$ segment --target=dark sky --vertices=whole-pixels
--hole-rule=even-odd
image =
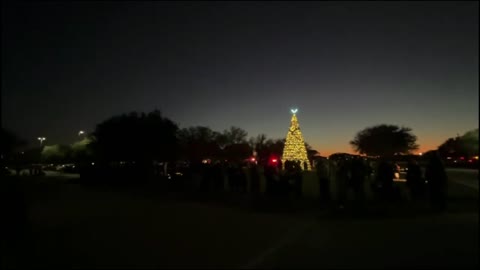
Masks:
[[[96,3],[11,3],[2,5],[2,125],[34,143],[39,135],[47,138],[47,144],[74,142],[79,130],[93,131],[95,125],[111,116],[135,110],[147,112],[157,108],[181,126],[206,125],[219,132],[232,125],[243,127],[252,137],[262,132],[273,138],[285,137],[290,121],[290,108],[299,107],[298,117],[305,139],[322,154],[352,151],[349,142],[358,131],[368,126],[384,123],[411,127],[423,151],[435,148],[448,138],[478,127],[479,118],[478,35],[478,2],[285,2],[140,2],[102,2]]]

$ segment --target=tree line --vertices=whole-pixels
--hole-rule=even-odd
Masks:
[[[2,161],[22,161],[26,163],[44,162],[48,163],[85,162],[89,161],[106,162],[133,161],[141,163],[147,163],[153,160],[162,161],[176,161],[181,160],[193,162],[200,162],[205,159],[234,161],[239,162],[251,157],[255,151],[256,162],[265,163],[272,157],[278,158],[282,155],[285,139],[272,139],[263,134],[248,138],[248,133],[241,128],[233,126],[222,131],[215,131],[206,126],[194,126],[181,128],[174,122],[168,118],[163,116],[158,109],[148,113],[133,112],[114,116],[98,124],[93,132],[82,139],[69,145],[58,144],[29,148],[20,153],[17,149],[24,147],[27,143],[14,134],[2,128]],[[356,153],[363,155],[388,157],[409,154],[418,149],[417,138],[412,132],[411,128],[392,125],[382,124],[365,128],[357,133],[350,143]],[[479,147],[479,133],[478,128],[456,137],[448,139],[436,149],[442,157],[467,157],[478,156]],[[306,143],[308,155],[310,160],[319,153]]]
[[[478,158],[479,152],[479,129],[477,128],[469,131],[462,135],[458,135],[454,137],[448,139],[438,147],[438,150],[441,155],[445,157],[458,158],[462,157],[469,158],[473,156],[477,156]]]
[[[239,162],[251,157],[255,151],[257,162],[265,162],[272,156],[281,157],[285,140],[268,138],[266,134],[260,134],[255,137],[248,137],[248,133],[244,129],[233,126],[221,132],[213,130],[206,126],[194,126],[181,128],[174,122],[168,118],[163,116],[158,109],[148,113],[133,112],[114,116],[96,125],[95,130],[84,138],[69,145],[57,144],[31,148],[19,153],[14,150],[26,145],[25,141],[21,140],[12,133],[2,128],[2,134],[7,140],[2,139],[9,146],[1,151],[8,160],[21,160],[28,162],[64,163],[89,161],[106,162],[134,161],[140,163],[147,163],[153,160],[162,161],[170,161],[183,160],[193,162],[200,162],[205,159],[218,160],[225,160]],[[310,158],[319,153],[306,144]]]

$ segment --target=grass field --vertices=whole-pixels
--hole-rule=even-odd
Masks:
[[[449,184],[449,207],[447,213],[440,215],[430,213],[428,204],[414,204],[404,201],[386,207],[372,201],[368,204],[368,211],[359,216],[347,211],[339,213],[330,209],[319,208],[316,198],[317,187],[314,175],[307,172],[304,183],[305,200],[293,202],[288,211],[279,211],[265,206],[265,200],[253,201],[251,196],[228,194],[211,198],[199,196],[183,196],[180,200],[176,194],[167,194],[153,188],[112,189],[87,187],[59,178],[46,177],[40,178],[13,178],[18,194],[23,194],[23,200],[12,198],[7,207],[23,209],[14,203],[25,202],[25,231],[4,231],[5,235],[14,240],[2,253],[2,268],[15,267],[54,268],[103,268],[107,267],[124,268],[199,268],[290,267],[300,266],[313,268],[335,266],[354,267],[373,266],[391,265],[395,253],[403,254],[408,245],[414,246],[409,252],[422,259],[418,262],[408,257],[401,260],[401,266],[436,265],[440,262],[467,266],[478,265],[478,223],[478,190],[453,182]],[[368,256],[369,252],[384,253],[382,260],[374,260]],[[441,256],[440,252],[450,252],[448,263],[434,258]],[[284,241],[293,232],[299,232],[292,240]],[[363,247],[363,251],[357,254],[355,250]],[[25,232],[24,237],[14,233]],[[405,193],[403,183],[398,183]],[[319,262],[317,256],[325,258]]]

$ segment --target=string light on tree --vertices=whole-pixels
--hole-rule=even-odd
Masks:
[[[291,120],[291,124],[287,134],[285,145],[283,150],[282,161],[283,167],[286,161],[299,161],[303,170],[306,163],[308,170],[311,170],[311,165],[308,159],[307,152],[305,144],[302,133],[301,134],[300,128],[296,114],[299,110],[296,108],[291,110],[292,116]]]

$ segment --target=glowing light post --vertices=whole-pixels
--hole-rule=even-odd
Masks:
[[[80,130],[78,134],[80,136],[84,134],[84,131]]]
[[[305,162],[307,166],[306,170],[311,170],[311,165],[308,159],[307,153],[303,136],[300,130],[299,124],[296,115],[298,111],[297,107],[296,109],[291,109],[291,113],[293,114],[291,119],[291,123],[286,139],[282,157],[282,166],[284,169],[286,161],[300,161],[300,168],[304,169]]]
[[[42,146],[44,140],[45,142],[46,138],[44,137],[39,137],[37,138],[40,142],[40,146]]]

